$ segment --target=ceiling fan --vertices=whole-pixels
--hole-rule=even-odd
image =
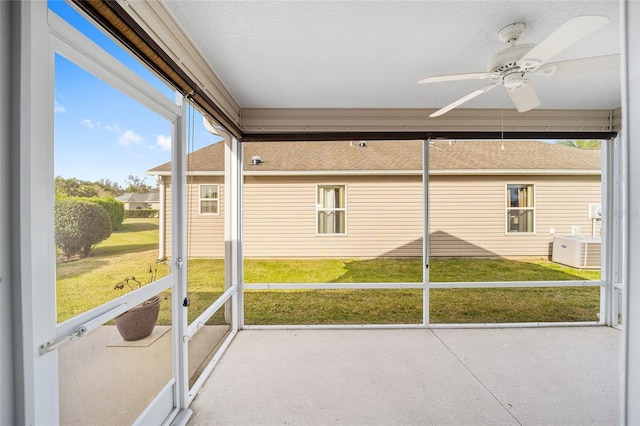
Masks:
[[[555,62],[548,62],[562,51],[591,34],[609,22],[608,18],[601,16],[579,16],[569,20],[538,44],[515,44],[527,29],[526,24],[520,22],[511,24],[498,31],[498,38],[509,46],[496,54],[488,61],[487,72],[480,72],[429,77],[419,81],[418,84],[444,82],[462,80],[492,80],[491,84],[485,86],[455,101],[431,114],[430,117],[437,117],[490,90],[501,84],[505,87],[513,103],[519,112],[526,112],[540,105],[538,97],[529,79],[530,76],[542,76],[563,75],[619,69],[619,55],[616,54]]]

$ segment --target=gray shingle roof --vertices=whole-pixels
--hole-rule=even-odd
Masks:
[[[365,147],[359,146],[359,141],[334,141],[330,142],[244,142],[244,171],[290,172],[295,171],[343,171],[374,170],[379,171],[422,170],[422,141],[367,141]],[[600,170],[600,151],[575,148],[561,145],[529,140],[507,141],[493,141],[432,141],[429,153],[431,170]],[[216,143],[188,155],[187,162],[189,171],[222,171],[224,166],[224,144]],[[170,162],[150,170],[151,174],[170,170]],[[251,165],[252,156],[259,156],[262,161],[261,165]]]
[[[152,193],[126,193],[122,195],[115,198],[116,200],[127,203],[137,202],[144,203],[144,202],[148,203],[159,202],[159,192],[154,192]]]

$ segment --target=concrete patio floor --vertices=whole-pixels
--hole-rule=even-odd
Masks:
[[[279,424],[313,425],[317,424],[524,425],[614,425],[621,423],[621,363],[623,335],[620,331],[606,327],[566,327],[562,328],[315,330],[244,330],[239,333],[191,406],[194,413],[188,425],[236,424],[240,425]]]

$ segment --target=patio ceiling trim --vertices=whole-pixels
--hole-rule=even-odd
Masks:
[[[430,109],[263,109],[243,109],[243,129],[245,133],[243,141],[343,140],[348,139],[358,140],[419,139],[433,138],[458,139],[522,139],[526,138],[543,139],[607,139],[615,136],[619,130],[621,116],[619,110],[547,110],[539,109],[520,114],[514,110],[486,109],[458,109],[438,118],[429,118]]]
[[[245,134],[239,142],[266,142],[323,141],[358,140],[432,140],[436,139],[451,140],[467,140],[484,139],[488,140],[527,139],[550,140],[600,139],[604,140],[611,139],[617,136],[616,132],[577,131],[571,132],[553,131],[527,131],[523,132],[495,131],[446,131],[401,132],[324,132],[306,133],[302,132],[280,133],[265,133]]]
[[[89,16],[125,46],[149,67],[161,76],[183,95],[188,96],[194,103],[237,137],[241,137],[242,133],[239,127],[240,119],[240,107],[194,47],[160,2],[119,2],[112,0],[90,0],[86,1],[72,0],[75,5]]]

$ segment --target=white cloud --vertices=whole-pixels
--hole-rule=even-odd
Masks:
[[[166,151],[170,151],[171,149],[171,137],[169,136],[160,135],[156,135],[156,144],[161,150]]]
[[[95,122],[89,119],[83,119],[81,122],[81,124],[86,126],[87,127],[92,130],[95,130],[101,127],[101,123],[99,121]]]
[[[125,146],[129,146],[133,144],[140,144],[144,140],[143,137],[135,133],[134,131],[130,130],[126,130],[125,132],[121,134],[118,140],[118,143]]]
[[[54,101],[54,113],[62,113],[66,112],[66,108],[62,105],[60,104],[56,101],[55,103]]]
[[[117,132],[121,131],[117,123],[115,123],[111,125],[104,125],[103,128],[104,130]]]

